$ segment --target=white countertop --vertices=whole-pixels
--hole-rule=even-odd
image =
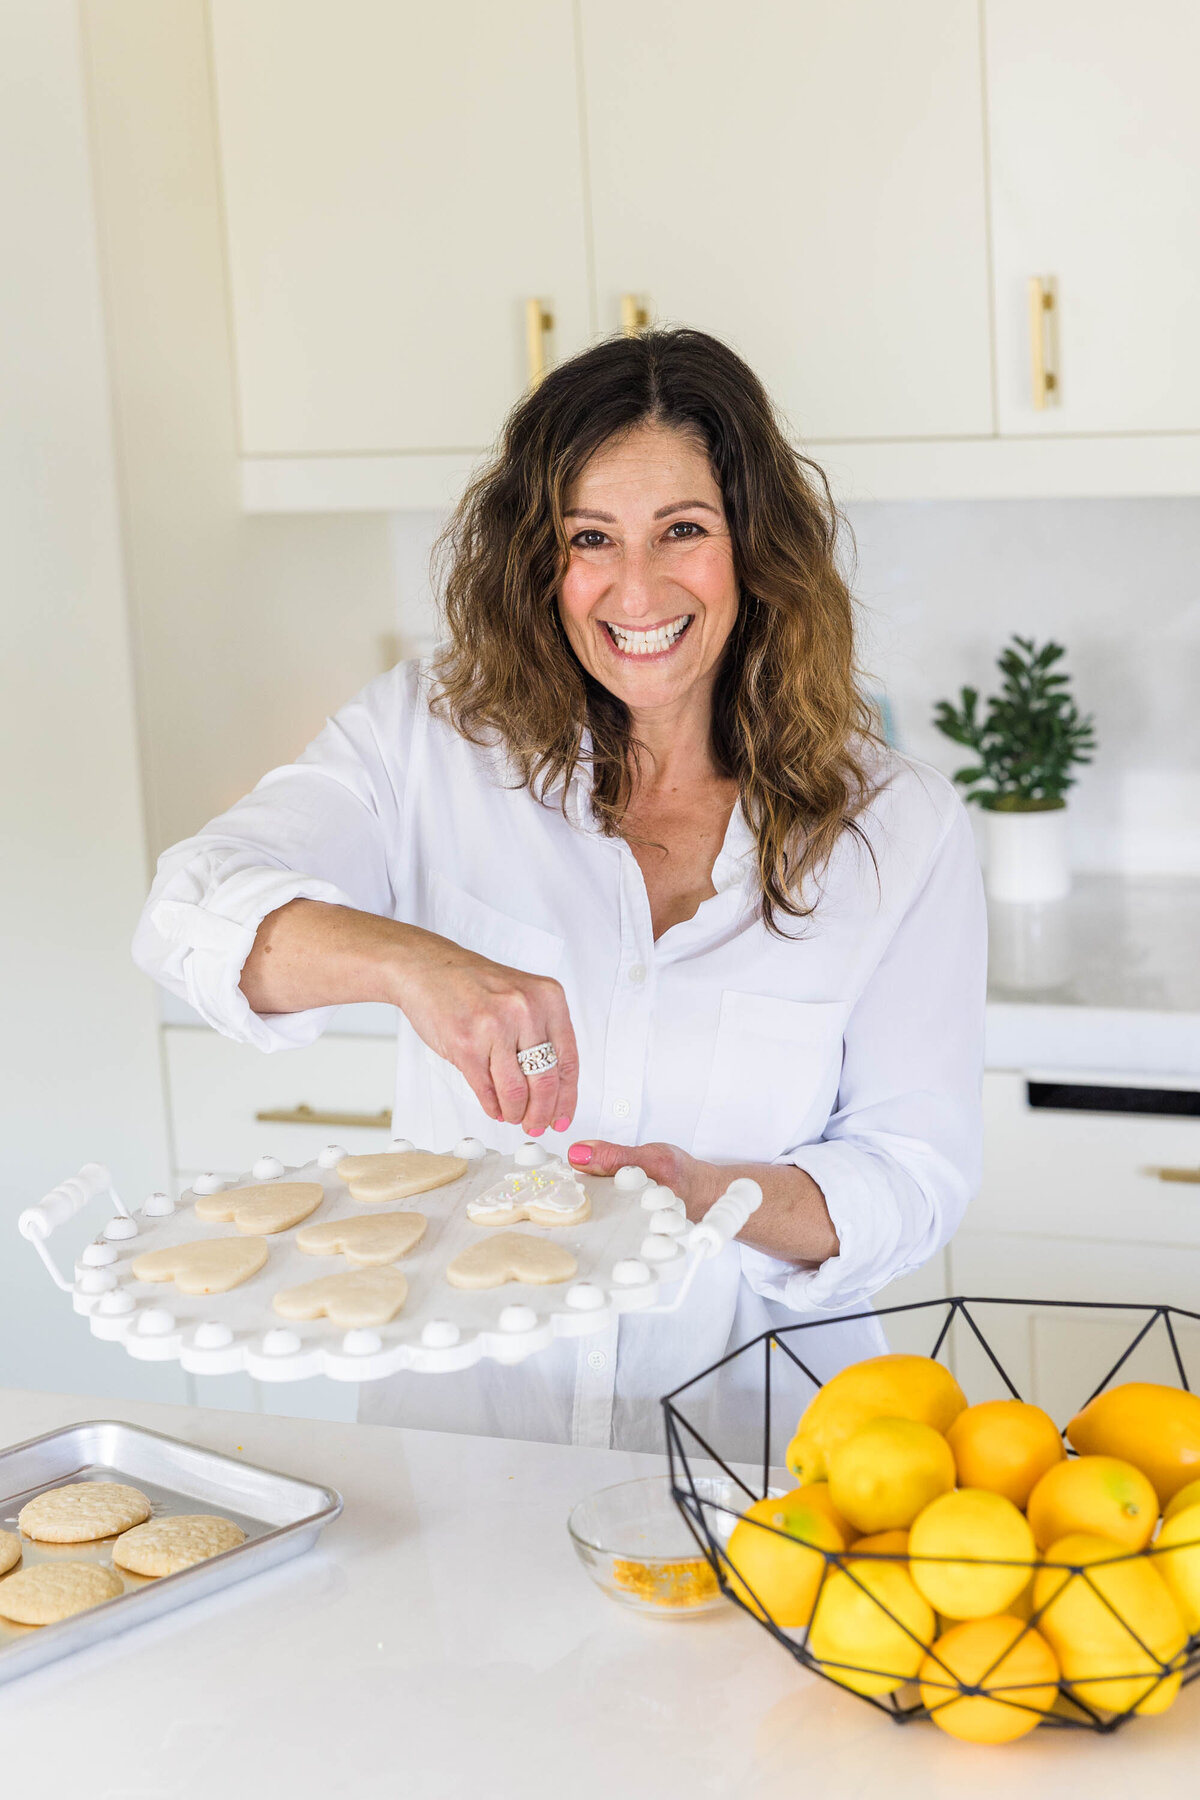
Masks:
[[[82,1417],[119,1417],[342,1490],[346,1508],[313,1553],[0,1688],[0,1739],[5,1793],[56,1800],[456,1800],[797,1800],[798,1794],[838,1800],[949,1800],[969,1788],[973,1800],[1056,1800],[1071,1784],[1094,1800],[1145,1790],[1159,1800],[1195,1794],[1200,1682],[1164,1718],[1135,1723],[1113,1737],[1042,1731],[1016,1745],[991,1751],[957,1744],[926,1724],[900,1728],[798,1667],[757,1624],[735,1609],[691,1620],[650,1621],[626,1612],[593,1587],[574,1558],[563,1524],[572,1503],[595,1488],[666,1466],[659,1457],[0,1390],[0,1444],[14,1443]]]

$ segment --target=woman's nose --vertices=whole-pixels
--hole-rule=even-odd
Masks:
[[[615,588],[615,595],[623,622],[632,622],[643,617],[653,617],[655,601],[650,556],[641,547],[629,547],[622,558]]]

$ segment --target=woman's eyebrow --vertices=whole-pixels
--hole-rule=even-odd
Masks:
[[[719,509],[701,500],[686,500],[658,509],[653,515],[654,520],[660,520],[674,513],[699,509],[708,511],[719,517]],[[563,518],[584,518],[596,520],[605,523],[617,523],[615,516],[598,510],[575,507],[564,510]]]
[[[655,520],[660,520],[675,512],[697,510],[705,510],[719,517],[719,509],[701,500],[693,499],[672,504],[657,510],[653,516]]]

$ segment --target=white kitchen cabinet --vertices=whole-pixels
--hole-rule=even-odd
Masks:
[[[373,0],[211,0],[213,51],[243,454],[304,457],[377,452],[455,452],[488,444],[527,381],[525,301],[540,298],[553,309],[552,357],[574,353],[590,336],[581,145],[571,0],[452,0],[419,9]]]
[[[1200,1240],[1189,1248],[1091,1242],[1060,1237],[964,1231],[955,1238],[949,1255],[955,1292],[970,1296],[1123,1303],[1121,1310],[1029,1305],[972,1308],[981,1329],[1021,1396],[1045,1408],[1060,1426],[1090,1397],[1134,1338],[1145,1316],[1122,1308],[1132,1302],[1175,1306],[1200,1315]],[[973,1334],[959,1322],[954,1327],[952,1349],[955,1372],[972,1400],[1006,1396],[1007,1391]],[[1160,1320],[1121,1370],[1118,1379],[1179,1383],[1167,1331]],[[1175,1326],[1178,1345],[1193,1388],[1200,1385],[1200,1319]]]
[[[355,1154],[386,1150],[390,1141],[396,1055],[395,1038],[327,1035],[306,1048],[270,1056],[206,1029],[178,1025],[164,1030],[175,1166],[180,1185],[187,1185],[196,1173],[210,1171],[230,1176],[246,1172],[259,1155],[272,1154],[290,1166],[302,1166],[333,1141]],[[304,1106],[317,1115],[311,1123],[259,1119],[260,1112],[294,1112]],[[326,1114],[355,1116],[363,1123],[325,1122]]]
[[[1136,8],[1110,0],[986,0],[986,56],[994,259],[999,424],[1003,434],[1195,432],[1200,429],[1200,339],[1195,328],[1200,282],[1200,110],[1195,99],[1200,52],[1200,10],[1189,0],[1143,0]],[[1057,294],[1057,392],[1040,412],[1031,399],[1029,278],[1052,278]]]
[[[1162,1167],[1200,1170],[1200,1118],[1034,1108],[1028,1098],[1029,1077],[1021,1072],[989,1071],[984,1080],[985,1161],[981,1191],[968,1212],[967,1229],[1011,1233],[1050,1233],[1115,1243],[1200,1245],[1200,1184],[1161,1180],[1154,1171]],[[1091,1079],[1119,1090],[1124,1079],[1142,1087],[1149,1078],[1109,1074]],[[1062,1074],[1053,1079],[1074,1086],[1081,1078]]]
[[[1061,1425],[1088,1398],[1135,1335],[1140,1319],[1133,1313],[1092,1309],[1079,1303],[1097,1301],[1171,1305],[1200,1315],[1200,1185],[1160,1181],[1151,1171],[1161,1167],[1200,1170],[1200,1118],[1035,1107],[1030,1104],[1030,1077],[1016,1071],[989,1071],[984,1080],[985,1149],[983,1187],[948,1251],[950,1291],[969,1296],[1013,1298],[1030,1304],[977,1308],[976,1321],[1021,1395],[1045,1407]],[[1007,1391],[972,1331],[959,1322],[948,1346],[956,1372],[973,1400],[1001,1396]],[[1177,1380],[1169,1338],[1159,1323],[1122,1371],[1121,1379]],[[1193,1385],[1200,1385],[1200,1323],[1181,1324],[1177,1338]],[[1063,1088],[1145,1086],[1146,1077],[1058,1075],[1052,1081]],[[1071,1307],[1038,1306],[1038,1300],[1075,1302]]]
[[[700,327],[728,340],[744,354],[804,439],[901,438],[987,434],[992,430],[983,126],[975,0],[755,0],[733,12],[715,0],[582,0],[582,68],[585,81],[599,323],[617,330],[621,294],[643,295],[657,319]]]
[[[894,1281],[874,1296],[872,1304],[878,1312],[894,1307],[915,1306],[923,1309],[890,1314],[881,1321],[891,1351],[928,1356],[932,1349],[945,1315],[944,1309],[924,1308],[922,1303],[944,1298],[952,1292],[949,1253],[943,1249],[913,1274]]]

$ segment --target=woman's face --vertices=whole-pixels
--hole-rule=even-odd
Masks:
[[[571,551],[559,594],[560,615],[569,641],[584,669],[637,713],[671,709],[696,698],[710,699],[716,669],[737,615],[738,597],[732,542],[719,489],[703,447],[690,434],[648,423],[605,445],[594,454],[567,495],[564,515]]]

